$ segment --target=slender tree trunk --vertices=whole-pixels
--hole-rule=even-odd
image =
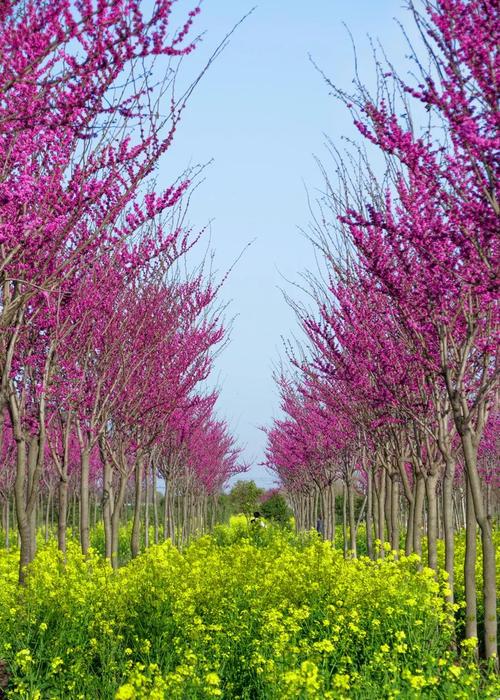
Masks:
[[[26,452],[26,444],[24,439],[16,436],[16,474],[14,490],[15,500],[15,506],[18,529],[20,552],[19,577],[19,582],[24,585],[25,579],[25,567],[32,561],[30,531],[28,517],[25,506],[26,474],[27,465]]]
[[[394,473],[391,478],[391,549],[399,553],[400,546],[399,537],[399,482],[397,479],[396,473]]]
[[[86,446],[81,449],[81,472],[80,476],[81,480],[80,487],[80,540],[82,553],[86,556],[88,552],[90,541],[89,510],[89,487],[90,465],[90,449]]]
[[[145,548],[148,549],[149,547],[149,514],[151,491],[151,487],[149,475],[149,463],[146,463],[145,466]]]
[[[343,482],[343,542],[343,546],[344,558],[347,558],[348,545],[347,528],[347,488],[345,482]]]
[[[207,494],[204,494],[203,498],[202,509],[202,530],[204,533],[208,531],[208,512],[209,498]]]
[[[120,519],[120,514],[125,500],[127,485],[127,479],[125,475],[120,472],[119,479],[118,491],[115,496],[115,501],[113,505],[111,520],[111,526],[112,530],[111,537],[112,541],[111,564],[113,569],[117,569],[119,565],[119,541]]]
[[[153,508],[154,530],[154,540],[156,546],[159,542],[159,528],[158,505],[157,482],[157,472],[156,467],[153,463],[152,468],[152,472]]]
[[[492,517],[492,490],[491,483],[487,482],[485,486],[486,492],[486,499],[485,503],[486,511],[486,515],[487,519],[491,522],[493,518]]]
[[[169,517],[168,508],[167,493],[169,486],[165,479],[165,486],[163,508],[163,538],[165,542],[169,536]]]
[[[50,514],[52,499],[52,489],[49,489],[47,499],[45,517],[45,542],[48,542],[49,538],[50,528]]]
[[[10,498],[8,495],[6,505],[6,531],[5,546],[7,551],[9,551],[10,547],[10,526],[11,528],[10,521]]]
[[[144,463],[142,459],[139,459],[136,464],[135,469],[135,480],[134,503],[134,507],[133,522],[131,538],[131,554],[132,558],[137,557],[140,551],[140,533],[141,517],[142,495],[142,486],[144,470]]]
[[[466,483],[466,546],[464,568],[464,578],[466,609],[466,616],[465,635],[467,638],[472,637],[477,637],[477,606],[476,583],[476,575],[475,570],[477,554],[477,525],[472,494],[469,482],[467,475],[465,475]]]
[[[323,523],[323,535],[325,540],[331,540],[332,535],[331,532],[331,525],[330,504],[329,499],[330,495],[329,488],[329,484],[321,490],[321,507]]]
[[[331,539],[333,548],[335,548],[336,530],[336,501],[335,484],[333,479],[329,487],[329,498],[330,504],[329,511],[329,515],[331,523]]]
[[[189,491],[186,490],[186,493],[184,494],[183,513],[182,519],[183,523],[182,528],[182,543],[185,544],[188,540],[190,536],[190,498]]]
[[[171,541],[179,543],[178,539],[180,535],[181,528],[180,519],[180,497],[177,492],[177,510],[176,507],[176,488],[175,483],[172,479],[171,483],[171,487],[168,494],[168,526],[169,528]]]
[[[350,478],[347,483],[348,502],[349,510],[349,520],[350,542],[350,549],[354,558],[358,557],[357,556],[356,526],[355,516],[354,497],[354,491],[352,485]]]
[[[419,472],[416,477],[416,482],[414,502],[413,523],[413,552],[422,557],[422,535],[423,511],[425,492],[425,485],[423,477]]]
[[[217,492],[211,498],[210,521],[210,531],[213,531],[217,521],[218,499]],[[293,513],[295,511],[292,504]]]
[[[380,541],[380,549],[379,556],[384,559],[385,556],[385,551],[384,547],[385,537],[384,529],[385,519],[385,503],[386,481],[386,469],[380,469],[380,482],[378,496],[378,515],[377,519],[378,529],[377,536]]]
[[[6,539],[7,527],[6,523],[7,519],[6,515],[7,505],[8,501],[6,496],[2,502],[2,530],[3,530],[5,534],[5,538],[3,539]]]
[[[462,529],[465,529],[466,525],[467,518],[466,517],[466,493],[462,490],[460,502],[461,508],[461,515]]]
[[[27,505],[26,504],[29,527],[30,549],[30,557],[32,561],[36,555],[37,547],[37,543],[36,539],[37,531],[37,504],[38,500],[37,495],[36,472],[39,453],[39,441],[37,437],[33,437],[30,441],[28,451],[28,484],[26,497]],[[30,502],[33,504],[30,509]]]
[[[438,484],[436,492],[437,501],[436,505],[437,509],[437,536],[438,540],[443,540],[443,525],[442,502],[443,502],[440,485]]]
[[[10,546],[10,499],[9,494],[7,494],[4,501],[3,512],[3,522],[5,533],[5,549],[9,552]]]
[[[112,539],[112,513],[114,500],[112,486],[112,468],[110,462],[102,452],[101,452],[103,468],[103,494],[102,501],[103,521],[104,531],[105,557],[110,563],[112,559],[113,544]]]
[[[413,536],[414,514],[414,509],[416,486],[416,479],[415,470],[413,466],[413,488],[410,487],[409,479],[406,469],[404,457],[399,457],[398,462],[398,467],[400,474],[404,492],[408,506],[407,515],[407,521],[405,543],[405,555],[408,556],[413,552]]]
[[[448,574],[448,584],[451,592],[446,598],[448,602],[454,603],[454,535],[453,512],[453,484],[455,473],[455,461],[451,456],[447,456],[446,461],[442,492],[442,506],[445,554],[445,569]]]
[[[369,468],[367,474],[367,494],[366,517],[366,531],[367,553],[370,559],[374,559],[373,540],[373,518],[372,514],[373,502],[373,473],[371,468]]]
[[[392,526],[392,475],[387,471],[385,479],[385,519],[387,535],[388,542],[392,542],[393,537]]]
[[[486,658],[495,657],[498,667],[496,595],[496,574],[495,551],[491,523],[486,516],[481,487],[480,478],[477,469],[477,448],[473,443],[471,432],[467,430],[461,435],[463,450],[476,518],[481,532],[481,539],[483,559],[482,570],[483,576],[484,624],[484,638]]]
[[[427,522],[428,567],[436,571],[438,566],[437,557],[437,503],[436,490],[438,479],[438,473],[431,473],[425,481],[427,500],[427,509],[428,513]]]
[[[459,513],[459,508],[457,504],[457,497],[455,492],[452,497],[452,503],[454,522],[454,527],[457,532],[462,528],[461,513]]]
[[[65,560],[66,550],[67,510],[68,512],[68,486],[67,477],[64,473],[60,478],[58,488],[58,548],[63,554],[64,561]]]
[[[8,497],[3,498],[2,507],[2,528],[6,536],[7,530],[7,511]]]

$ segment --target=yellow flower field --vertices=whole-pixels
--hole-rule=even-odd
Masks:
[[[8,664],[9,684],[5,697],[27,700],[57,698],[114,699],[264,699],[268,700],[348,698],[496,698],[500,691],[494,675],[486,669],[480,672],[474,661],[475,640],[454,643],[454,616],[461,603],[452,608],[444,602],[445,576],[435,579],[432,570],[420,567],[417,556],[394,558],[392,553],[374,562],[367,559],[344,560],[342,554],[312,534],[301,537],[273,527],[254,533],[238,522],[231,527],[219,526],[213,535],[198,538],[181,553],[168,542],[152,548],[114,573],[95,551],[84,561],[75,543],[71,545],[65,567],[52,543],[41,550],[32,566],[26,590],[17,588],[17,554],[0,551],[0,579],[6,583],[0,591],[0,658]]]

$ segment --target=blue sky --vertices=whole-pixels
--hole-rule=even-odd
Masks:
[[[262,460],[266,436],[258,429],[279,412],[278,400],[271,373],[282,352],[281,336],[290,336],[296,328],[294,315],[284,301],[280,288],[292,289],[286,280],[297,280],[301,271],[316,268],[312,248],[298,230],[310,221],[306,191],[313,197],[323,183],[313,155],[327,161],[325,134],[341,146],[341,136],[354,134],[346,109],[329,94],[329,90],[307,57],[309,53],[334,83],[348,88],[354,72],[353,49],[346,25],[355,38],[360,74],[369,86],[375,73],[368,36],[379,39],[397,66],[403,65],[407,48],[394,17],[411,26],[410,19],[400,0],[263,0],[230,39],[230,44],[208,71],[190,99],[174,144],[162,165],[159,177],[160,183],[172,181],[187,164],[212,162],[190,205],[189,222],[199,229],[211,221],[211,238],[218,270],[225,272],[249,241],[254,241],[231,274],[221,294],[231,302],[227,315],[236,317],[229,346],[216,363],[214,379],[222,388],[218,411],[227,418],[253,466],[245,478],[254,478],[262,487],[273,484],[273,477],[257,464]],[[203,42],[182,68],[183,76],[195,75],[225,34],[252,8],[251,0],[205,0],[196,25],[198,31],[206,31]]]

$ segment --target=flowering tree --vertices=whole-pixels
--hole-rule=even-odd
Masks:
[[[189,38],[198,7],[186,12],[180,31],[170,31],[174,0],[159,0],[150,6],[137,0],[14,2],[2,3],[0,38],[0,161],[2,166],[0,181],[0,372],[2,384],[0,407],[7,438],[12,434],[16,460],[14,491],[21,546],[20,579],[34,555],[36,510],[40,489],[54,472],[58,474],[59,546],[65,551],[69,476],[78,453],[79,525],[83,553],[89,546],[89,488],[102,469],[107,549],[114,553],[120,512],[130,475],[135,472],[136,500],[141,498],[142,473],[175,409],[191,400],[194,387],[206,378],[210,365],[210,349],[222,339],[223,330],[216,313],[207,311],[216,291],[199,278],[183,282],[168,273],[195,240],[179,225],[182,196],[190,185],[187,175],[158,192],[152,178],[159,159],[169,150],[190,90],[178,99],[173,88],[180,60],[192,52],[196,42]],[[137,551],[137,522],[131,547]],[[153,83],[153,69],[165,79]]]
[[[312,349],[307,364],[333,388],[337,412],[355,416],[363,442],[361,453],[366,465],[367,435],[371,436],[378,505],[379,538],[383,540],[385,518],[393,546],[397,544],[395,523],[386,506],[397,507],[400,483],[408,503],[407,551],[420,551],[422,512],[426,495],[429,566],[437,567],[436,545],[441,507],[446,547],[446,568],[450,576],[449,600],[453,594],[453,486],[464,465],[467,497],[467,545],[466,568],[467,636],[476,636],[475,542],[476,521],[480,528],[483,554],[484,650],[487,658],[496,654],[496,611],[495,554],[486,500],[488,475],[480,469],[481,442],[498,393],[498,229],[500,212],[498,190],[498,81],[499,7],[494,1],[428,0],[422,12],[410,5],[430,60],[412,56],[422,76],[418,85],[409,85],[388,68],[378,63],[378,89],[376,99],[356,80],[354,93],[349,95],[328,82],[337,96],[346,103],[362,138],[383,156],[387,167],[383,180],[376,177],[366,151],[358,151],[364,167],[361,175],[338,162],[339,188],[328,182],[315,237],[316,246],[323,251],[330,277],[325,285],[312,284],[319,310],[316,319],[299,314]],[[423,115],[428,122],[422,133],[417,131],[414,120]],[[348,411],[351,398],[358,411]]]

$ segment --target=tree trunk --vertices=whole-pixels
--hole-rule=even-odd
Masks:
[[[347,488],[345,482],[343,484],[343,542],[343,546],[344,558],[347,558],[348,543],[347,530]]]
[[[422,535],[423,511],[425,492],[425,485],[423,477],[419,472],[416,477],[416,483],[414,501],[413,524],[413,552],[422,557]]]
[[[165,480],[165,485],[163,509],[163,538],[165,542],[169,536],[169,518],[168,507],[167,492],[169,487],[166,478]]]
[[[451,592],[446,598],[447,602],[454,603],[454,535],[453,512],[453,484],[455,472],[455,461],[451,456],[447,456],[446,459],[445,473],[442,491],[442,505],[445,554],[445,569],[448,574],[448,584]]]
[[[72,498],[72,531],[72,535],[74,539],[75,535],[77,527],[77,498],[76,493],[73,493]]]
[[[349,510],[349,520],[350,542],[350,549],[352,553],[353,558],[357,557],[356,527],[355,515],[354,500],[354,492],[350,478],[347,483],[348,502]]]
[[[370,559],[374,559],[373,542],[373,518],[372,514],[373,502],[373,473],[370,467],[367,474],[367,494],[366,517],[366,532],[367,554]]]
[[[131,537],[131,554],[132,558],[137,557],[140,551],[140,533],[141,517],[142,495],[142,485],[144,469],[144,463],[142,459],[136,461],[135,470],[135,479],[134,504],[133,523]]]
[[[385,539],[384,527],[385,523],[385,501],[386,479],[386,473],[385,469],[380,469],[380,475],[379,490],[377,495],[378,499],[378,513],[377,522],[378,528],[377,537],[380,541],[380,549],[379,556],[384,559],[385,555],[384,543]]]
[[[416,485],[416,478],[414,465],[412,465],[413,469],[413,490],[411,487],[406,469],[404,456],[400,456],[398,459],[398,467],[403,487],[404,494],[408,503],[407,522],[405,542],[405,555],[408,556],[413,552],[413,536],[414,514],[414,508]]]
[[[427,534],[428,556],[428,567],[437,571],[438,562],[437,561],[437,505],[436,490],[438,478],[438,473],[431,473],[425,481],[427,500]]]
[[[148,549],[149,547],[149,513],[151,493],[151,485],[149,475],[149,463],[146,463],[145,466],[145,548]]]
[[[168,525],[170,533],[170,537],[173,544],[175,542],[179,543],[180,529],[180,509],[181,505],[180,500],[180,495],[177,493],[177,505],[175,501],[176,497],[176,489],[173,480],[168,495]]]
[[[331,527],[330,504],[330,498],[329,485],[328,485],[322,489],[320,493],[321,497],[321,513],[323,524],[323,536],[325,540],[331,540]]]
[[[46,507],[45,516],[45,542],[47,543],[49,539],[50,527],[50,514],[52,499],[52,489],[49,489],[48,492]]]
[[[112,468],[110,463],[102,451],[101,453],[103,468],[103,493],[102,502],[103,518],[105,549],[105,558],[111,562],[112,558],[113,545],[112,540],[112,525],[111,523],[114,500],[112,486]]]
[[[127,485],[127,477],[122,473],[120,473],[118,491],[115,497],[115,501],[113,505],[111,521],[111,540],[112,544],[111,559],[111,564],[113,569],[117,569],[119,564],[119,541],[120,519],[120,513],[125,500]]]
[[[37,463],[39,456],[39,441],[37,437],[33,437],[30,441],[28,451],[28,482],[26,498],[26,505],[29,527],[30,549],[30,557],[32,562],[36,554],[37,546],[36,536],[37,534],[37,516],[38,486],[36,483],[36,475]]]
[[[5,546],[7,551],[9,551],[10,547],[10,526],[11,528],[10,522],[11,518],[10,517],[10,497],[7,497],[6,506],[6,531]]]
[[[68,512],[68,489],[67,474],[60,477],[58,488],[58,548],[63,554],[64,561],[65,560],[66,550],[67,510]]]
[[[486,658],[495,657],[498,665],[497,646],[496,583],[495,549],[493,540],[491,523],[486,516],[481,487],[480,478],[477,469],[477,447],[473,443],[472,436],[469,430],[465,430],[461,436],[464,455],[476,518],[481,532],[481,539],[483,559],[482,571],[483,575],[484,623],[484,641]]]
[[[443,533],[443,526],[442,503],[442,497],[440,485],[438,484],[436,492],[437,500],[437,536],[438,540],[444,540]]]
[[[10,498],[8,494],[7,494],[4,500],[2,518],[3,527],[5,532],[5,549],[9,552],[10,544]]]
[[[81,460],[80,464],[81,468],[80,499],[80,539],[82,554],[86,556],[88,552],[90,541],[89,510],[89,487],[90,465],[90,449],[86,446],[81,449]]]
[[[393,473],[391,480],[391,549],[399,553],[400,546],[399,537],[399,482],[397,479],[396,473]]]
[[[476,541],[477,535],[477,525],[472,495],[468,477],[465,474],[466,484],[466,546],[464,568],[464,576],[466,611],[466,617],[465,634],[466,638],[473,637],[477,637],[477,606],[476,583],[476,575],[475,571],[477,552],[477,545]]]
[[[391,473],[387,472],[385,479],[385,519],[387,535],[388,542],[392,542],[393,537],[392,526],[392,477]]]
[[[152,493],[153,501],[153,508],[154,530],[154,540],[156,546],[159,542],[159,528],[158,505],[157,482],[157,472],[156,467],[153,463],[152,468],[152,483],[153,495]]]
[[[19,576],[19,582],[24,585],[25,579],[25,568],[32,560],[30,531],[28,517],[25,506],[26,472],[27,465],[26,454],[26,443],[24,439],[15,436],[16,442],[16,474],[14,490],[15,500],[15,508],[18,528],[20,551]]]

